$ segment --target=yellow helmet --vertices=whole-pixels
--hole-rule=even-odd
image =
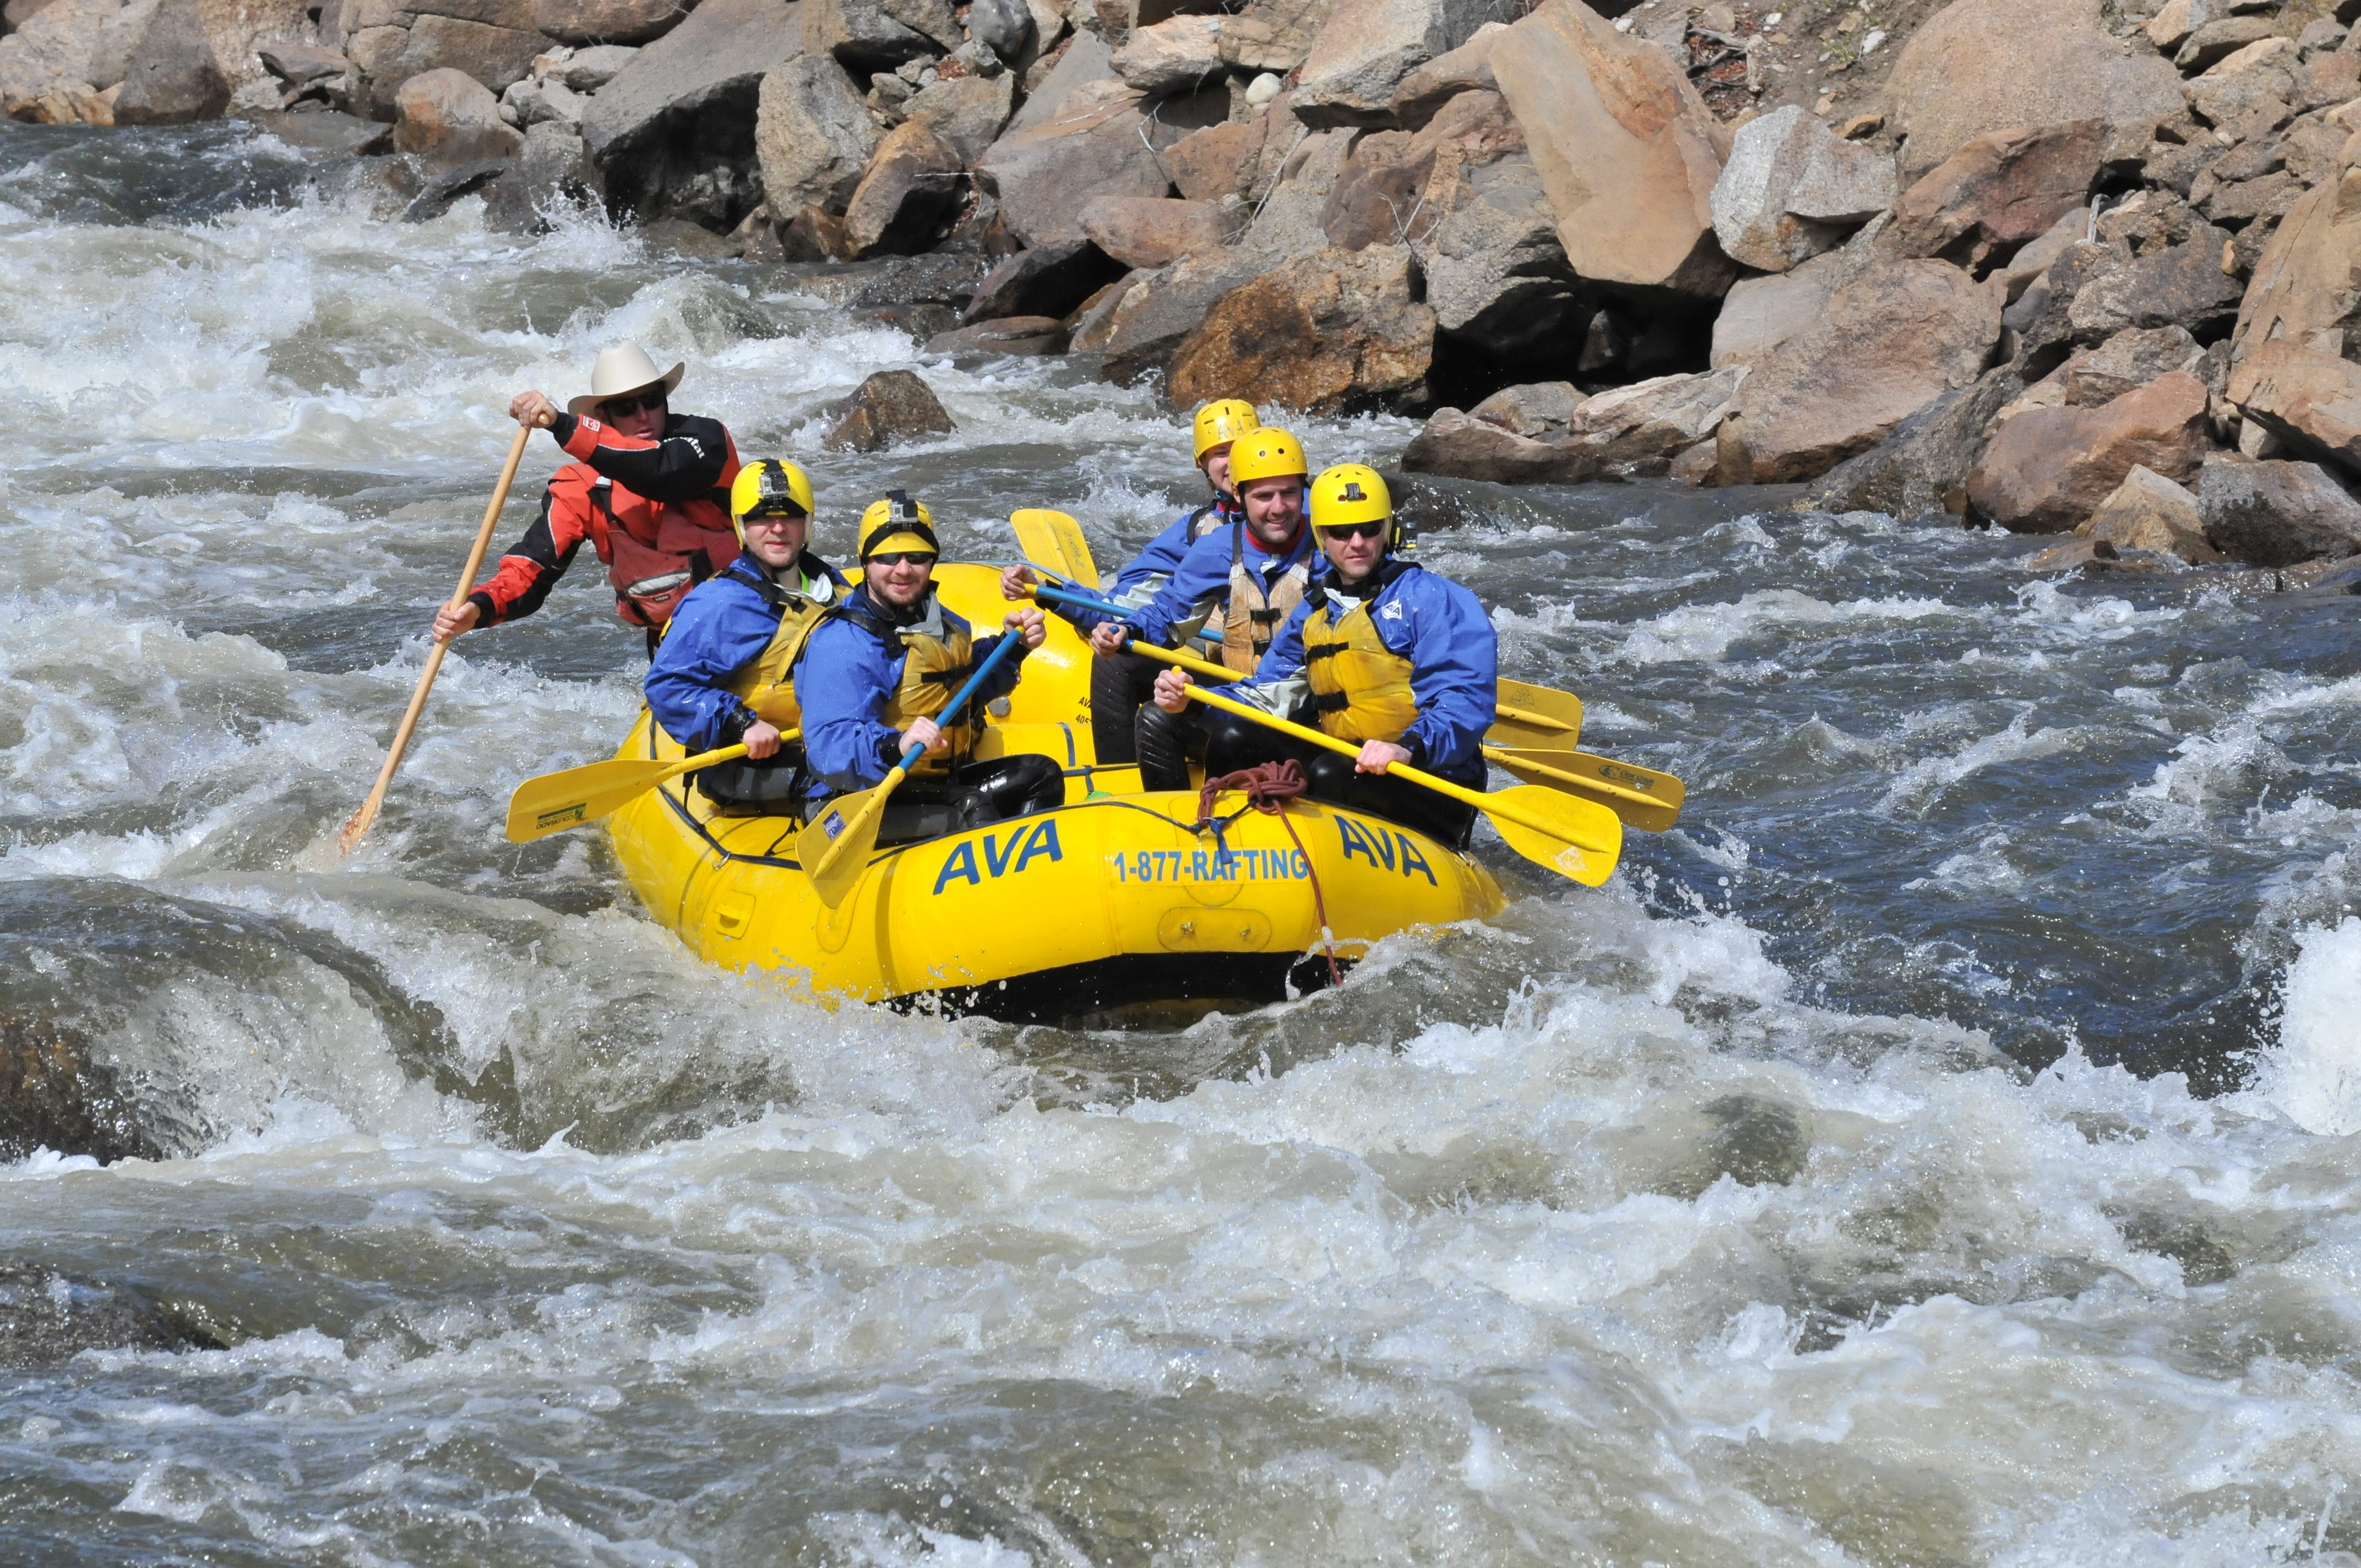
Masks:
[[[1283,430],[1260,426],[1235,442],[1231,455],[1231,477],[1233,485],[1240,488],[1253,480],[1287,476],[1308,477],[1310,468],[1301,445],[1295,436]]]
[[[1360,464],[1345,464],[1324,470],[1312,484],[1308,499],[1310,517],[1314,528],[1345,526],[1392,518],[1389,489],[1375,469]]]
[[[939,545],[931,525],[931,515],[926,505],[912,500],[904,491],[895,490],[867,507],[860,522],[858,559],[865,563],[879,554],[920,551],[939,554]]]
[[[795,463],[774,459],[757,459],[742,465],[730,487],[730,512],[734,523],[750,517],[812,515],[815,510],[812,488],[807,473]]]
[[[1196,414],[1193,426],[1194,461],[1202,466],[1211,447],[1229,443],[1261,428],[1257,412],[1250,403],[1232,399],[1211,401]]]

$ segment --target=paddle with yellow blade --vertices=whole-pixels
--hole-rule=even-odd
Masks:
[[[837,908],[850,892],[873,850],[885,804],[923,750],[916,745],[906,748],[896,764],[875,787],[836,798],[796,839],[796,857],[812,880],[815,891],[829,908]],[[1023,641],[1022,633],[1012,626],[1002,634],[989,655],[936,718],[938,722],[948,726],[983,681]]]
[[[1664,831],[1675,822],[1686,793],[1677,778],[1570,749],[1513,750],[1488,743],[1482,754],[1528,784],[1538,784],[1579,795],[1609,806],[1625,824],[1649,831]],[[1131,652],[1226,684],[1236,676],[1224,666],[1183,653],[1151,647],[1133,640]],[[1037,587],[1035,596],[1047,602],[1074,604],[1092,609],[1111,609],[1104,601],[1058,587]],[[1576,728],[1579,720],[1579,702],[1569,695],[1516,683],[1501,682],[1504,696],[1511,686],[1530,704],[1537,695],[1572,704]],[[1555,738],[1559,730],[1538,727],[1532,732]],[[1489,740],[1510,726],[1502,723],[1487,735]]]
[[[1011,519],[1022,548],[1031,561],[1087,589],[1098,589],[1101,585],[1100,575],[1078,521],[1071,515],[1047,509],[1025,509],[1013,513]]]
[[[618,759],[528,778],[511,795],[505,832],[510,842],[526,843],[598,819],[672,779],[747,755],[742,743],[674,761]],[[782,745],[800,738],[798,729],[782,734]]]
[[[1467,788],[1400,762],[1389,768],[1388,773],[1477,808],[1510,846],[1528,860],[1586,885],[1599,886],[1611,874],[1620,852],[1622,825],[1612,811],[1593,803],[1527,784],[1492,793]],[[1303,741],[1348,756],[1358,754],[1361,746],[1286,720],[1194,685],[1184,687],[1188,698],[1228,712]]]
[[[1496,679],[1496,722],[1488,732],[1487,740],[1496,746],[1570,749],[1576,745],[1583,722],[1583,706],[1574,694],[1507,678]]]

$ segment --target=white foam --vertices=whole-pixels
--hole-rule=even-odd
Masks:
[[[2361,1132],[2361,917],[2348,916],[2333,928],[2314,927],[2298,933],[2299,956],[2289,968],[2283,988],[2278,1043],[2266,1060],[2263,1091],[2272,1103],[2311,1132],[2341,1136]]]

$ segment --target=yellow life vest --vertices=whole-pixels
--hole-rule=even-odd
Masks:
[[[972,633],[966,623],[948,615],[931,590],[918,621],[897,627],[876,617],[861,598],[849,598],[833,611],[899,646],[904,655],[900,676],[877,718],[880,723],[899,731],[915,718],[938,717],[972,672]],[[925,755],[912,764],[912,773],[940,773],[967,759],[978,734],[972,717],[980,704],[971,700],[956,722],[940,726],[948,749],[946,753]]]
[[[1309,551],[1281,575],[1266,597],[1257,575],[1247,565],[1244,521],[1232,523],[1232,566],[1229,593],[1224,615],[1223,663],[1242,674],[1252,674],[1281,627],[1304,597],[1315,552]]]
[[[1372,585],[1372,594],[1336,620],[1334,601],[1324,595],[1303,624],[1304,674],[1312,694],[1310,705],[1313,722],[1327,735],[1342,740],[1397,741],[1419,716],[1411,684],[1412,661],[1386,648],[1369,614],[1378,585]]]
[[[829,609],[827,599],[791,590],[767,579],[760,579],[733,566],[721,575],[752,587],[781,617],[777,630],[762,653],[732,675],[729,687],[761,719],[785,732],[801,728],[801,711],[792,681],[792,672],[812,630],[826,618]],[[830,598],[838,590],[824,564],[807,556],[796,564],[800,576],[816,583]]]

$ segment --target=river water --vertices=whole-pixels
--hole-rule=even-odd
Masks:
[[[627,334],[691,367],[677,401],[814,468],[824,554],[889,480],[926,497],[960,552],[1006,559],[1012,506],[1073,510],[1106,561],[1195,496],[1174,416],[1060,361],[938,362],[846,309],[841,273],[674,261],[596,224],[529,243],[484,233],[476,203],[405,226],[365,180],[236,128],[110,133],[0,126],[0,379],[14,389],[0,501],[0,1027],[88,1053],[144,1160],[37,1156],[0,1171],[0,1257],[142,1293],[217,1349],[105,1352],[0,1377],[0,1561],[49,1563],[1171,1565],[1389,1563],[2246,1564],[2361,1548],[2361,664],[2354,602],[2235,591],[2218,576],[2034,579],[2028,542],[1649,488],[1451,492],[1424,554],[1496,606],[1505,673],[1579,691],[1587,745],[1687,779],[1682,828],[1628,839],[1622,871],[1598,893],[1547,880],[1486,839],[1513,905],[1492,925],[1389,943],[1338,992],[1180,1027],[1065,1031],[840,1007],[702,967],[635,908],[595,835],[509,847],[499,823],[522,776],[603,756],[635,711],[640,653],[587,565],[534,621],[461,641],[379,827],[346,865],[324,848],[370,782],[507,444],[511,391],[569,392],[599,344]],[[815,455],[816,411],[873,368],[920,367],[962,431],[877,458]],[[1376,417],[1301,426],[1316,458],[1390,463],[1413,426]]]

